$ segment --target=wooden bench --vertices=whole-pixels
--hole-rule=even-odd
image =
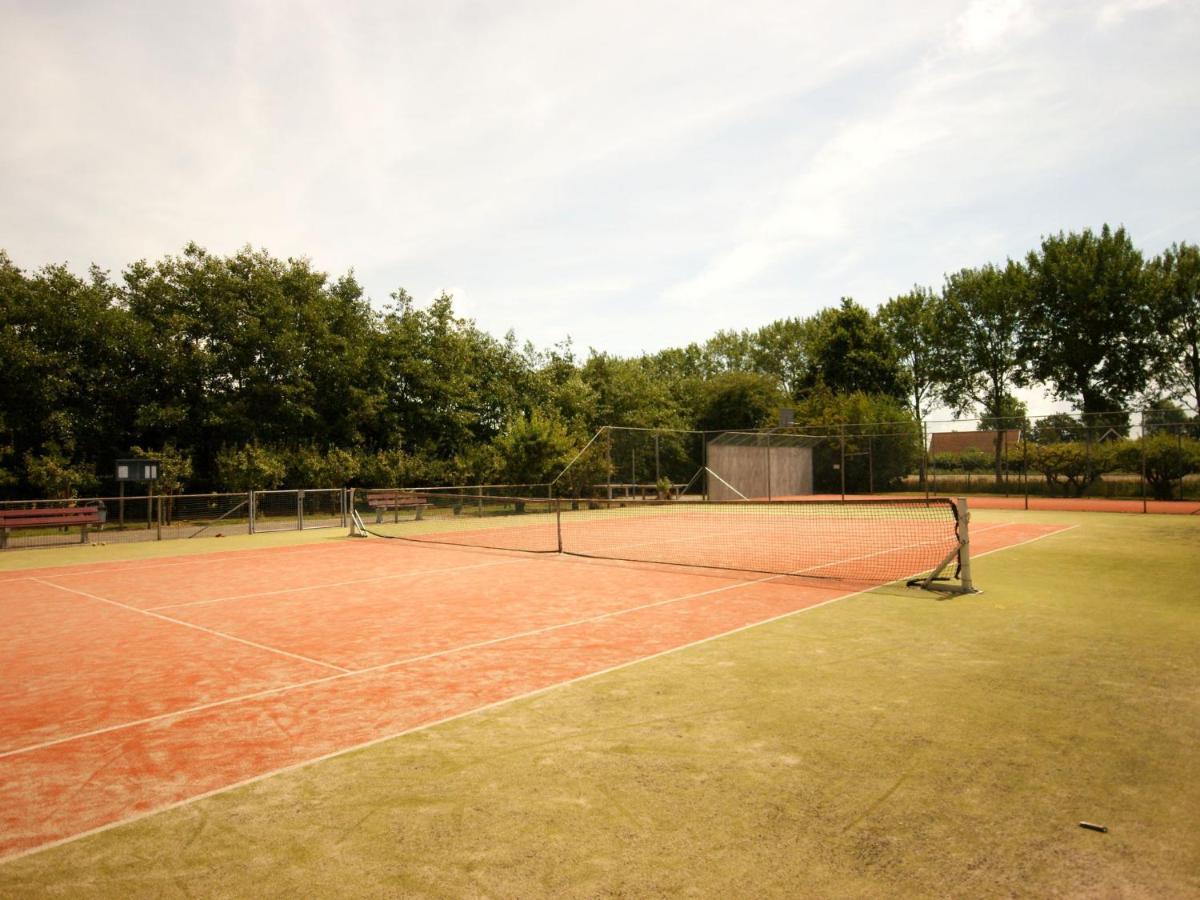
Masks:
[[[94,506],[81,506],[79,507],[52,508],[6,509],[0,510],[0,549],[6,549],[8,540],[8,534],[11,529],[25,528],[81,526],[80,543],[87,543],[89,526],[101,524],[100,510]]]
[[[406,491],[396,490],[367,490],[367,497],[368,506],[376,512],[376,524],[382,523],[384,511],[391,510],[397,513],[402,509],[414,509],[416,521],[422,519],[423,508],[428,502],[426,498],[418,496]]]

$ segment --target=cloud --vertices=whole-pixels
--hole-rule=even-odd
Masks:
[[[1097,16],[1097,21],[1101,26],[1106,28],[1118,25],[1130,16],[1147,11],[1166,6],[1175,0],[1111,0],[1102,5]]]
[[[957,20],[952,30],[951,43],[957,49],[969,52],[978,52],[991,49],[1008,37],[1031,27],[1033,20],[1031,11],[1025,0],[974,0]]]
[[[571,332],[579,344],[630,353],[809,312],[849,294],[869,304],[960,267],[1025,252],[1042,232],[1117,220],[1162,240],[1196,240],[1194,122],[1200,101],[1199,26],[1186,4],[1163,4],[1153,16],[1132,14],[1146,5],[934,0],[890,12],[869,0],[847,0],[835,9],[764,0],[741,3],[550,2],[402,4],[213,3],[192,6],[7,4],[0,20],[0,97],[7,111],[0,151],[0,242],[21,266],[66,259],[78,269],[176,252],[189,239],[224,253],[250,242],[280,255],[304,254],[334,273],[353,267],[377,302],[402,285],[421,301],[450,286],[483,328],[547,343]]]

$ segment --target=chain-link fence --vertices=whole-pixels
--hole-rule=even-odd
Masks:
[[[1173,409],[1131,412],[956,420],[801,424],[758,430],[693,431],[603,427],[551,484],[555,496],[581,499],[635,497],[779,500],[800,496],[856,496],[900,493],[929,496],[998,495],[1010,498],[1046,498],[1139,501],[1148,512],[1150,502],[1200,501],[1200,422]]]
[[[82,544],[124,543],[349,526],[346,492],[340,488],[236,493],[221,493],[74,498],[65,500],[0,501],[0,550]]]

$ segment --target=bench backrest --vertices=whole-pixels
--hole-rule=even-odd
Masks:
[[[0,526],[7,527],[96,524],[100,522],[99,509],[93,506],[78,507],[15,509],[0,509]]]
[[[367,490],[367,496],[368,504],[373,505],[389,504],[404,505],[423,505],[427,503],[426,499],[406,491],[394,490]]]

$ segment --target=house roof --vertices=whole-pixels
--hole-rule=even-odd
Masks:
[[[973,449],[988,453],[994,453],[998,437],[1005,445],[1014,445],[1020,442],[1021,434],[1020,429],[1011,429],[1003,432],[995,430],[936,432],[932,434],[929,451],[931,454],[944,453],[959,453]]]

